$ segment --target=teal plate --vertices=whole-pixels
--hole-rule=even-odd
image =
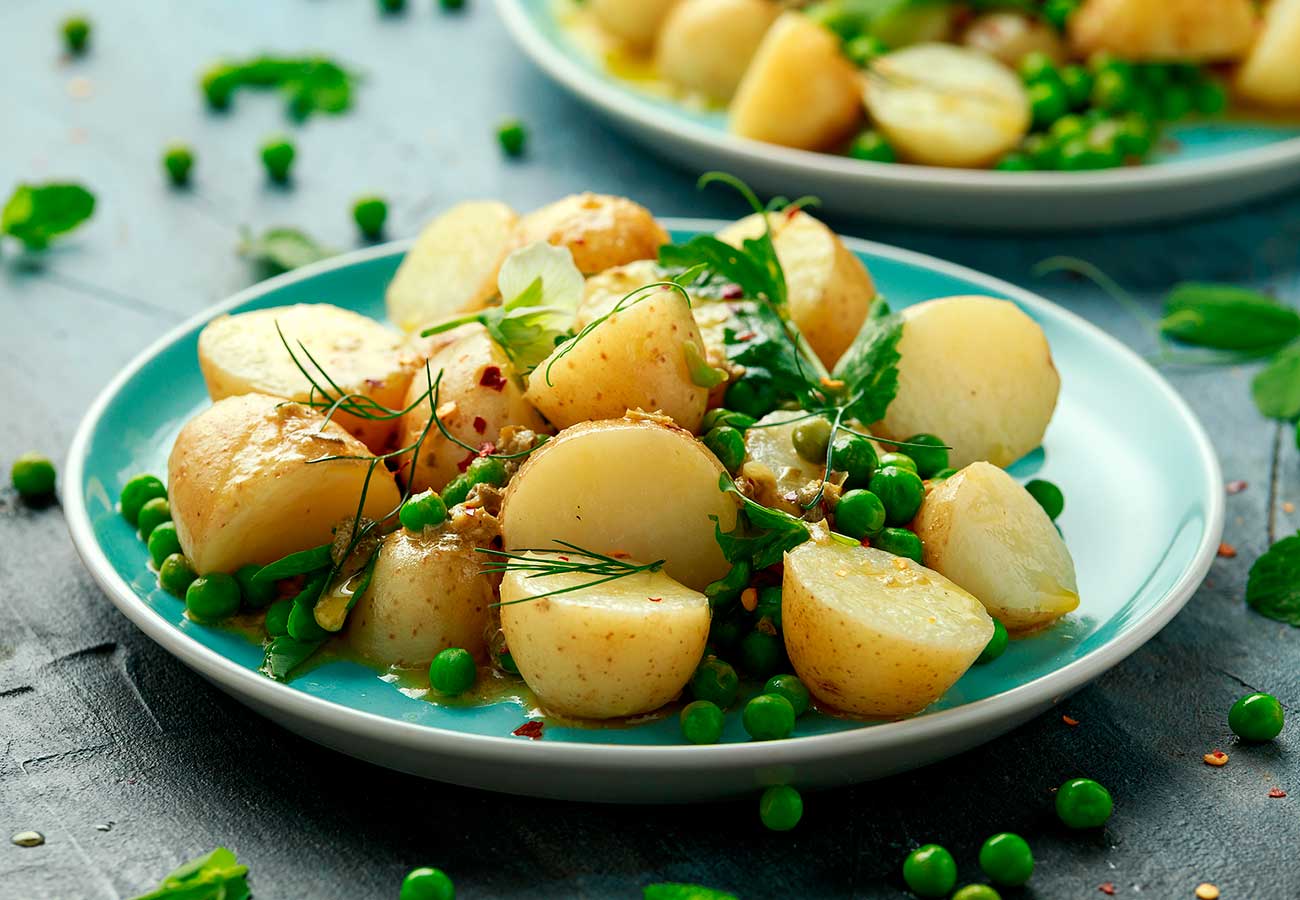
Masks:
[[[1300,183],[1300,109],[1291,123],[1229,120],[1185,122],[1172,127],[1150,165],[1091,172],[1003,172],[878,163],[766,144],[729,134],[723,111],[699,111],[650,93],[614,76],[556,21],[557,0],[498,0],[497,8],[516,43],[560,86],[609,118],[611,123],[696,173],[721,168],[741,176],[765,194],[790,196],[817,195],[827,208],[846,215],[936,226],[958,226],[996,230],[1078,228],[1143,222],[1205,212],[1275,193]]]
[[[261,283],[179,327],[140,355],[106,388],[83,420],[69,454],[63,498],[74,543],[89,569],[114,603],[155,641],[227,692],[295,731],[361,758],[425,776],[491,789],[574,799],[633,801],[697,799],[731,794],[776,781],[818,786],[855,782],[924,764],[986,741],[1052,705],[1138,648],[1177,612],[1203,579],[1219,544],[1223,515],[1221,475],[1207,437],[1179,396],[1135,354],[1085,321],[1028,292],[964,268],[880,244],[852,240],[847,243],[867,264],[881,290],[899,307],[935,297],[976,293],[1011,298],[1046,330],[1064,386],[1044,447],[1012,467],[1016,477],[1042,476],[1061,484],[1068,499],[1060,524],[1076,562],[1082,601],[1079,611],[1043,634],[1014,642],[999,661],[969,671],[946,696],[923,714],[905,721],[869,724],[812,713],[800,719],[796,737],[781,742],[751,743],[733,714],[720,746],[683,746],[675,716],[628,727],[586,728],[547,724],[541,741],[511,736],[531,712],[520,699],[473,707],[435,705],[356,662],[329,661],[282,685],[257,673],[262,650],[242,634],[186,620],[182,602],[158,589],[143,545],[113,507],[122,483],[138,471],[161,473],[180,425],[209,403],[196,358],[198,331],[217,314],[304,302],[327,302],[382,319],[384,290],[408,245],[390,244],[344,256]],[[723,224],[691,220],[666,222],[679,239]]]

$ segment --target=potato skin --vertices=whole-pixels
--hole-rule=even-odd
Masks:
[[[950,465],[958,468],[980,459],[1005,467],[1040,445],[1056,405],[1060,384],[1047,340],[1038,324],[1011,302],[987,297],[962,296],[931,300],[903,310],[904,330],[899,345],[899,389],[883,420],[872,426],[872,432],[886,439],[902,440],[921,432],[938,435],[951,446]]]
[[[942,696],[973,663],[994,633],[994,625],[979,601],[944,577],[909,560],[875,549],[825,538],[812,540],[786,553],[783,583],[782,614],[785,645],[794,669],[821,705],[868,718],[898,717],[918,712]]]
[[[632,575],[600,586],[537,599],[525,599],[560,588],[586,584],[593,576],[563,575],[530,578],[517,571],[507,573],[501,587],[501,621],[508,649],[523,678],[549,711],[571,716],[600,719],[638,715],[656,710],[680,694],[702,658],[709,631],[710,612],[707,597],[676,582],[661,572]]]
[[[485,559],[474,552],[474,542],[448,529],[427,529],[418,535],[402,528],[387,536],[380,549],[370,585],[349,615],[345,631],[350,645],[365,658],[381,665],[403,668],[426,668],[439,651],[452,647],[463,648],[481,660],[485,657],[489,607],[497,598],[489,576],[479,574]]]
[[[637,260],[657,258],[659,247],[669,242],[669,236],[646,208],[627,198],[588,193],[569,196],[529,213],[520,220],[515,231],[513,247],[518,248],[537,242],[546,242],[569,249],[579,270],[585,273],[595,273]]]
[[[1200,62],[1237,59],[1248,50],[1255,35],[1256,16],[1249,0],[1087,0],[1069,19],[1068,30],[1073,50],[1082,57],[1102,50],[1135,62],[1176,61]]]
[[[1003,10],[991,12],[978,16],[965,30],[962,39],[963,45],[982,51],[1008,66],[1016,67],[1027,54],[1034,52],[1040,52],[1059,62],[1066,58],[1066,48],[1057,31],[1043,20],[1015,12]]]
[[[367,455],[366,447],[337,425],[325,422],[322,415],[302,405],[286,404],[280,398],[255,393],[222,399],[187,423],[179,433],[168,460],[168,486],[171,509],[181,547],[199,573],[230,572],[245,564],[266,564],[290,553],[331,542],[335,525],[355,514],[368,464],[363,461],[339,460],[309,464],[311,460],[333,455]],[[375,469],[362,513],[377,520],[393,512],[400,498],[395,482],[382,464]]]
[[[913,526],[924,543],[924,563],[973,593],[1010,632],[1025,632],[1043,628],[1078,607],[1079,599],[1073,559],[1054,525],[1033,497],[1005,471],[987,463],[976,461],[944,481],[931,483]]]
[[[602,29],[635,48],[645,49],[653,45],[665,19],[679,0],[590,0],[588,5],[593,16]]]
[[[765,34],[781,12],[779,5],[769,0],[682,0],[666,17],[656,45],[656,67],[663,78],[682,88],[724,102],[732,98]]]
[[[501,429],[508,425],[522,426],[539,433],[550,433],[552,429],[526,399],[505,353],[481,327],[435,354],[428,364],[433,378],[441,371],[442,379],[438,392],[441,420],[450,433],[465,443],[475,446],[497,441]],[[468,451],[444,437],[435,424],[429,428],[418,459],[411,469],[409,456],[403,458],[403,476],[411,479],[414,491],[431,489],[439,491],[460,472],[459,464],[466,459]],[[398,439],[402,448],[412,445],[430,420],[430,405],[425,401],[401,417]],[[422,368],[412,381],[402,406],[409,406],[428,389],[428,376]]]
[[[1265,22],[1263,30],[1237,73],[1235,87],[1242,99],[1255,104],[1283,108],[1300,108],[1300,0],[1274,0],[1265,10]]]

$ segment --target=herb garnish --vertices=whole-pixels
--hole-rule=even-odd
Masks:
[[[321,244],[299,229],[288,227],[273,227],[258,235],[254,235],[246,229],[241,230],[241,240],[237,248],[238,254],[261,266],[271,273],[284,272],[334,256],[338,251]]]
[[[157,889],[133,899],[138,900],[247,900],[252,896],[247,881],[248,867],[238,863],[236,855],[227,849],[219,847],[210,853],[184,864],[165,876]]]
[[[579,559],[549,555],[541,557],[527,555],[531,553],[554,554],[554,550],[525,550],[511,552],[487,548],[475,548],[476,552],[493,557],[478,574],[504,574],[509,571],[529,571],[528,579],[561,574],[580,574],[593,576],[591,581],[508,602],[499,602],[494,606],[507,606],[586,589],[640,573],[660,571],[667,561],[661,559],[650,563],[640,564],[592,551],[562,540],[555,540],[554,543],[584,558]]]
[[[807,541],[811,536],[808,523],[783,511],[770,508],[756,502],[742,494],[728,475],[724,474],[720,477],[719,490],[739,497],[743,505],[738,513],[736,527],[731,532],[723,532],[717,518],[713,517],[715,525],[715,538],[726,559],[733,564],[748,564],[753,572],[781,562],[785,552]]]
[[[16,238],[29,250],[43,250],[54,237],[71,231],[94,214],[95,196],[82,186],[71,183],[47,183],[39,185],[20,184],[8,199],[0,215],[0,232]]]
[[[1300,628],[1300,533],[1279,540],[1253,564],[1249,574],[1246,591],[1246,602],[1255,611],[1269,618]]]
[[[303,120],[316,112],[336,114],[346,111],[351,105],[352,91],[358,76],[336,62],[321,56],[297,57],[262,56],[240,61],[223,61],[210,66],[201,76],[200,83],[208,103],[215,109],[228,109],[236,91],[241,88],[280,90],[288,98],[288,112],[294,119]]]

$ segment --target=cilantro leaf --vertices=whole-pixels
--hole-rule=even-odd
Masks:
[[[1249,574],[1246,592],[1246,603],[1258,613],[1272,619],[1300,627],[1300,533],[1279,540],[1253,564]]]
[[[293,670],[304,662],[321,647],[324,641],[301,641],[288,635],[282,635],[275,638],[266,646],[264,660],[261,671],[273,679],[281,681],[285,680]]]
[[[1167,298],[1164,317],[1160,321],[1160,331],[1165,337],[1182,343],[1219,349],[1270,353],[1282,348],[1300,336],[1300,313],[1267,295],[1232,285],[1188,282],[1176,285]]]
[[[851,345],[836,365],[833,376],[846,384],[841,393],[846,399],[844,407],[846,415],[868,425],[883,418],[898,389],[898,364],[900,357],[898,346],[904,326],[901,316],[890,312],[882,299],[876,304],[871,317],[866,321]]]
[[[1253,379],[1251,387],[1253,399],[1261,413],[1268,417],[1292,421],[1300,416],[1300,345],[1293,345],[1283,350]]]
[[[0,231],[21,241],[28,250],[39,250],[45,248],[53,237],[73,230],[93,214],[95,203],[95,196],[80,185],[69,183],[49,183],[41,185],[20,184],[7,201],[0,216]]]
[[[217,848],[210,853],[184,864],[164,877],[158,889],[139,896],[133,900],[247,900],[252,896],[247,881],[248,867],[238,863],[235,854],[224,848]]]
[[[720,477],[719,487],[723,492],[733,494],[742,500],[744,506],[738,514],[736,527],[730,532],[723,532],[715,517],[715,538],[725,557],[730,563],[749,562],[755,571],[781,562],[785,552],[807,541],[811,536],[807,523],[782,511],[768,508],[743,495],[729,477],[725,474]]]
[[[659,883],[645,886],[643,894],[643,900],[739,900],[736,896],[732,894],[698,885],[682,883]]]
[[[239,254],[273,272],[284,272],[334,256],[338,252],[321,244],[300,230],[287,227],[270,228],[257,237],[245,230],[238,248]]]

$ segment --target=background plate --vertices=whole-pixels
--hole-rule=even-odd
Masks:
[[[92,574],[119,608],[156,642],[228,693],[296,732],[357,757],[419,775],[492,790],[596,801],[672,801],[726,796],[778,781],[817,787],[856,782],[916,767],[990,740],[1063,698],[1138,648],[1177,612],[1203,578],[1218,548],[1223,522],[1222,478],[1204,432],[1179,397],[1135,354],[1085,321],[1010,284],[922,255],[863,241],[849,241],[895,307],[950,294],[985,293],[1013,299],[1046,329],[1063,382],[1060,404],[1043,447],[1012,468],[1019,478],[1039,474],[1062,484],[1068,503],[1060,522],[1077,564],[1082,605],[1078,612],[1045,634],[1014,643],[997,663],[973,669],[933,708],[911,720],[873,725],[810,714],[800,720],[796,738],[779,742],[749,743],[733,714],[720,746],[682,746],[675,717],[632,728],[547,728],[542,742],[509,736],[527,712],[512,701],[478,708],[440,707],[405,694],[374,671],[352,663],[332,661],[284,685],[256,673],[262,651],[239,633],[194,624],[183,617],[183,603],[158,589],[143,545],[113,508],[123,481],[141,470],[164,474],[170,445],[183,422],[209,402],[195,356],[201,325],[219,313],[303,302],[328,302],[382,319],[384,289],[409,243],[395,243],[353,253],[261,283],[179,327],[148,349],[111,382],[87,413],[70,448],[63,500],[74,543]],[[719,227],[719,221],[667,220],[677,239]]]
[[[1137,223],[1210,211],[1284,190],[1300,182],[1300,123],[1198,122],[1172,126],[1166,134],[1171,139],[1150,165],[1103,171],[1014,173],[875,163],[775,146],[731,135],[726,129],[724,112],[696,112],[676,103],[651,96],[612,76],[563,32],[553,15],[554,0],[497,0],[498,8],[513,38],[543,71],[564,88],[608,117],[616,126],[696,173],[721,168],[742,177],[762,193],[791,196],[818,195],[826,208],[846,215],[936,226],[961,226],[984,229],[1074,228]]]

